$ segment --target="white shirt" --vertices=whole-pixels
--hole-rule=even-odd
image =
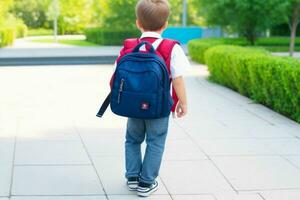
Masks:
[[[176,77],[184,76],[187,70],[190,66],[189,60],[188,59],[180,45],[176,44],[173,49],[171,55],[171,61],[170,65],[171,69],[171,75],[173,79],[178,78]],[[158,38],[158,40],[153,43],[153,47],[156,49],[159,45],[162,40],[163,40],[161,35],[159,33],[155,32],[144,32],[141,37],[142,38],[150,37],[154,38]]]
[[[170,65],[171,71],[171,77],[174,79],[181,76],[184,76],[187,71],[190,67],[190,64],[188,59],[180,45],[176,44],[173,49],[171,55],[171,61]],[[150,37],[153,38],[157,38],[157,39],[153,44],[154,49],[156,49],[162,41],[163,39],[161,35],[159,33],[155,32],[144,32],[141,37],[142,38]],[[145,46],[141,47],[142,50],[145,50]]]

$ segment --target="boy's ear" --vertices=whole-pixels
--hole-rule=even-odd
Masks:
[[[143,29],[138,19],[136,21],[136,25],[139,30],[143,31]]]
[[[165,30],[168,26],[168,21],[166,21],[166,22],[162,28],[162,30]]]

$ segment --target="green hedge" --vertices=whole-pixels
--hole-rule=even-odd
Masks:
[[[290,42],[290,38],[288,37],[271,37],[269,38],[258,38],[255,44],[255,45],[260,46],[289,46]],[[296,46],[300,46],[300,38],[296,38],[295,43]]]
[[[122,45],[124,40],[127,38],[133,38],[138,37],[140,36],[140,32],[137,30],[113,30],[101,28],[90,28],[85,30],[86,40],[93,43],[101,45]]]
[[[0,27],[0,47],[2,47],[12,45],[15,37],[15,30],[12,28],[5,28],[1,29]]]
[[[253,99],[258,102],[263,104],[299,122],[300,122],[300,61],[296,59],[284,57],[277,57],[271,55],[265,51],[256,50],[243,47],[229,46],[215,46],[206,51],[205,58],[210,74],[210,79],[233,89]]]
[[[193,40],[188,43],[189,54],[192,59],[193,60],[198,62],[205,65],[205,61],[204,57],[205,51],[214,46],[221,45],[230,45],[247,46],[249,45],[248,41],[244,38],[207,38],[203,39],[199,39]],[[260,47],[262,47],[271,51],[277,52],[283,50],[288,51],[289,47],[290,38],[286,37],[272,37],[270,38],[260,38],[256,40],[255,46]],[[300,45],[300,38],[296,38],[296,48],[297,50]]]
[[[27,34],[28,30],[26,25],[24,24],[20,24],[22,23],[18,24],[17,24],[15,28],[16,33],[15,33],[17,38],[22,38],[26,36],[27,36]]]

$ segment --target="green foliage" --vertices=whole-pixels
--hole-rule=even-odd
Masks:
[[[0,3],[0,27],[3,26],[4,22],[5,24],[5,20],[8,14],[8,10],[9,10],[13,2],[12,0],[1,0]]]
[[[264,51],[251,49],[243,47],[229,46],[215,46],[206,51],[205,58],[211,75],[211,79],[216,82],[222,84],[239,92],[244,95],[250,97],[256,101],[265,105],[299,122],[300,122],[300,61],[296,59],[290,58],[276,57],[271,55]]]
[[[272,37],[268,38],[261,38],[257,39],[257,40],[255,44],[261,46],[288,46],[290,42],[290,38],[288,37]],[[296,38],[295,44],[297,45],[295,46],[300,46],[300,38]]]
[[[28,29],[26,25],[22,22],[18,23],[17,23],[15,27],[15,34],[17,38],[22,38],[26,36],[27,36]]]
[[[36,29],[29,29],[28,32],[28,36],[44,36],[53,35],[53,30],[51,29],[40,28]]]
[[[192,60],[196,61],[202,64],[206,64],[205,63],[204,53],[210,48],[214,46],[222,44],[222,42],[217,40],[211,39],[202,39],[200,40],[193,40],[188,43],[188,48],[189,54]]]
[[[61,0],[59,1],[60,13],[58,23],[59,33],[62,34],[74,34],[83,33],[85,28],[87,27],[91,20],[92,14],[92,0]]]
[[[287,23],[283,23],[285,24],[281,24],[271,27],[270,32],[271,36],[289,36],[291,35],[290,30],[289,24]],[[300,26],[297,27],[296,35],[299,36],[300,36]]]
[[[52,0],[14,0],[14,5],[12,11],[15,15],[17,17],[22,19],[27,26],[31,28],[35,28],[49,26],[49,21],[47,18],[47,13],[49,5]]]
[[[85,31],[86,39],[88,41],[96,44],[103,45],[121,45],[126,38],[135,38],[139,36],[140,34],[140,32],[139,31],[135,29],[131,30],[119,30],[103,28],[90,28]]]
[[[247,38],[251,44],[254,44],[256,38],[262,33],[274,24],[281,23],[285,14],[288,5],[289,5],[287,1],[277,0],[263,0],[265,1],[257,0],[213,0],[209,1],[205,0],[200,0],[203,15],[205,16],[208,25],[218,25],[238,33]]]
[[[5,29],[0,29],[0,47],[2,47],[12,45],[15,37],[15,30],[12,28],[3,28]]]
[[[200,63],[205,64],[205,59],[204,55],[206,51],[207,50],[212,47],[218,45],[230,45],[247,46],[251,44],[244,38],[208,38],[206,39],[198,39],[190,41],[188,44],[189,53],[192,60],[196,61]],[[262,47],[274,52],[283,51],[288,51],[288,48],[290,39],[287,37],[271,37],[269,38],[258,38],[256,42],[254,47]],[[300,38],[296,38],[296,48],[300,47]]]
[[[104,0],[94,0],[95,11],[97,14],[98,22],[98,26],[105,28],[112,29],[121,29],[125,27],[128,29],[134,29],[135,27],[135,19],[136,21],[135,10],[136,0],[114,0],[110,1]]]

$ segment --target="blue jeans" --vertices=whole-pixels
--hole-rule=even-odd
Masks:
[[[125,144],[126,164],[126,178],[133,177],[140,177],[140,181],[146,183],[152,184],[155,180],[158,175],[161,163],[165,145],[166,138],[168,130],[169,117],[164,118],[147,120],[129,118],[127,124],[126,140]],[[141,149],[141,145],[144,141],[146,137],[146,143],[147,145],[143,160],[142,159]]]

